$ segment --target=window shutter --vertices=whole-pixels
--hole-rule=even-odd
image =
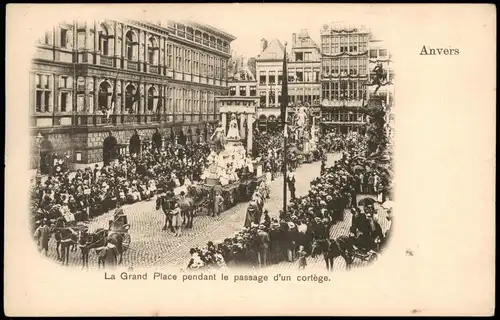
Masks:
[[[66,88],[71,89],[73,88],[73,78],[70,76],[69,75],[66,79],[66,85],[65,83]]]
[[[65,86],[65,79],[62,75],[60,78],[59,76],[59,88],[64,88]]]

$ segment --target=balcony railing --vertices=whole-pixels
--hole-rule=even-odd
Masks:
[[[127,65],[127,69],[133,71],[138,71],[138,63],[136,62],[128,61]]]
[[[187,36],[186,36],[188,40],[193,40],[194,37],[193,34],[187,33]]]
[[[360,99],[358,100],[332,100],[324,99],[321,103],[322,106],[327,107],[344,107],[342,106],[349,107],[362,107],[363,102],[364,101]]]
[[[149,65],[149,73],[158,74],[159,72],[159,67],[155,65]]]
[[[156,123],[172,121],[172,115],[152,113],[146,114],[112,114],[108,116],[99,112],[98,114],[76,114],[72,116],[70,115],[45,115],[33,114],[29,117],[30,121],[29,120],[30,127],[43,128],[73,126],[81,127],[96,126],[113,126],[125,124],[135,124],[140,123],[144,124],[151,123]]]
[[[101,56],[100,59],[100,64],[106,66],[113,67],[114,65],[113,58],[111,57],[105,56]]]
[[[123,118],[123,122],[128,124],[129,123],[137,123],[138,121],[138,116],[136,115],[124,115]]]
[[[198,43],[202,43],[202,38],[198,36],[195,36],[194,39],[194,41]]]

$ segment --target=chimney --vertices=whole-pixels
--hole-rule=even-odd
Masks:
[[[261,52],[265,51],[268,45],[268,43],[266,39],[262,38],[261,41]]]
[[[292,33],[292,48],[295,48],[296,46],[296,33]]]

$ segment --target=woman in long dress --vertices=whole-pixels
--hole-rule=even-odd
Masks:
[[[242,139],[240,137],[237,120],[235,115],[232,115],[231,122],[230,120],[229,128],[227,136],[228,139],[234,139],[238,140]]]

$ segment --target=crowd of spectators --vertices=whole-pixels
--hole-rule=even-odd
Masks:
[[[222,265],[226,267],[247,267],[256,268],[285,261],[293,261],[298,257],[317,254],[316,244],[330,238],[330,228],[338,222],[344,220],[345,209],[351,209],[355,216],[360,212],[356,200],[357,194],[365,194],[378,195],[381,201],[387,196],[382,180],[377,177],[382,175],[372,163],[363,157],[365,150],[363,137],[355,134],[345,136],[331,135],[325,140],[324,147],[342,153],[341,159],[337,160],[334,165],[323,169],[322,174],[311,182],[311,187],[307,195],[292,199],[285,213],[281,211],[272,219],[266,209],[259,224],[254,224],[245,228],[220,242],[211,242],[203,249],[194,248],[192,252],[201,263],[209,261],[220,261],[209,266],[217,268]],[[373,207],[367,206],[363,214],[374,211]],[[342,144],[339,140],[345,140]]]
[[[38,225],[43,219],[52,220],[66,214],[73,215],[76,221],[83,221],[102,214],[119,205],[127,204],[150,199],[158,190],[165,191],[173,191],[174,188],[200,180],[211,147],[206,142],[188,145],[174,144],[168,145],[164,150],[152,149],[146,149],[130,155],[121,155],[107,166],[99,166],[89,167],[71,172],[67,170],[56,170],[43,181],[40,179],[32,184],[31,203],[34,225]]]

